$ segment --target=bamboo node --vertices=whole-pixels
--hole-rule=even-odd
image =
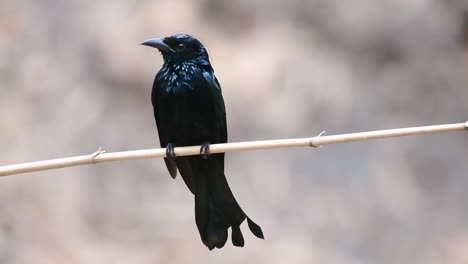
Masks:
[[[91,157],[92,163],[96,164],[97,162],[96,163],[95,158],[102,154],[106,152],[104,149],[103,151],[101,145],[98,149],[98,150],[91,154]]]
[[[322,146],[318,146],[313,143],[313,140],[316,138],[320,137],[325,134],[326,134],[326,131],[325,130],[323,131],[316,136],[310,139],[309,146],[312,147],[317,147],[315,148],[319,147],[323,147]]]

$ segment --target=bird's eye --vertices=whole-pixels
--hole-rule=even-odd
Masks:
[[[185,45],[183,43],[179,43],[175,48],[176,51],[181,51],[185,49]]]

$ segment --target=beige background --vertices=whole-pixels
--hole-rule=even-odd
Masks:
[[[153,78],[163,61],[156,50],[138,45],[145,39],[180,32],[191,33],[200,38],[208,48],[225,96],[230,141],[240,141],[313,136],[325,129],[330,134],[410,126],[462,122],[468,120],[468,5],[466,1],[397,0],[375,1],[302,0],[182,1],[0,0],[0,165],[92,153],[100,146],[109,151],[151,148],[159,146],[149,97]],[[161,160],[132,161],[55,170],[0,179],[0,263],[338,263],[468,263],[468,135],[463,133],[448,134],[346,144],[314,149],[290,149],[227,154],[226,174],[233,190],[243,208],[264,230],[266,241],[258,240],[245,229],[246,245],[242,250],[229,243],[221,250],[208,251],[201,242],[194,221],[193,198],[180,179],[171,180]]]

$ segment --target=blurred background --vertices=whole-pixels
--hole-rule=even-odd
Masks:
[[[150,100],[152,82],[162,63],[162,58],[156,50],[138,45],[145,39],[183,32],[199,37],[208,49],[225,97],[230,141],[242,141],[314,136],[324,130],[333,134],[412,126],[464,122],[468,116],[468,2],[464,0],[371,1],[303,0],[280,1],[262,0],[127,1],[55,0],[0,0],[0,165],[87,154],[101,146],[109,152],[159,147]],[[317,149],[290,149],[228,153],[226,163],[226,176],[241,206],[263,228],[266,240],[255,239],[244,224],[245,248],[234,248],[229,240],[223,249],[210,252],[201,242],[195,225],[193,197],[180,178],[171,179],[161,159],[131,161],[85,166],[0,178],[0,263],[337,263],[468,263],[468,216],[467,133],[455,133],[335,145]]]

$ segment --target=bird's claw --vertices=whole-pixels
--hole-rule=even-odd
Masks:
[[[175,158],[176,156],[174,149],[174,146],[170,143],[169,143],[166,148],[166,157],[169,158]]]
[[[200,153],[204,159],[208,159],[208,157],[210,154],[210,144],[208,143],[204,143],[201,145],[200,152]]]

